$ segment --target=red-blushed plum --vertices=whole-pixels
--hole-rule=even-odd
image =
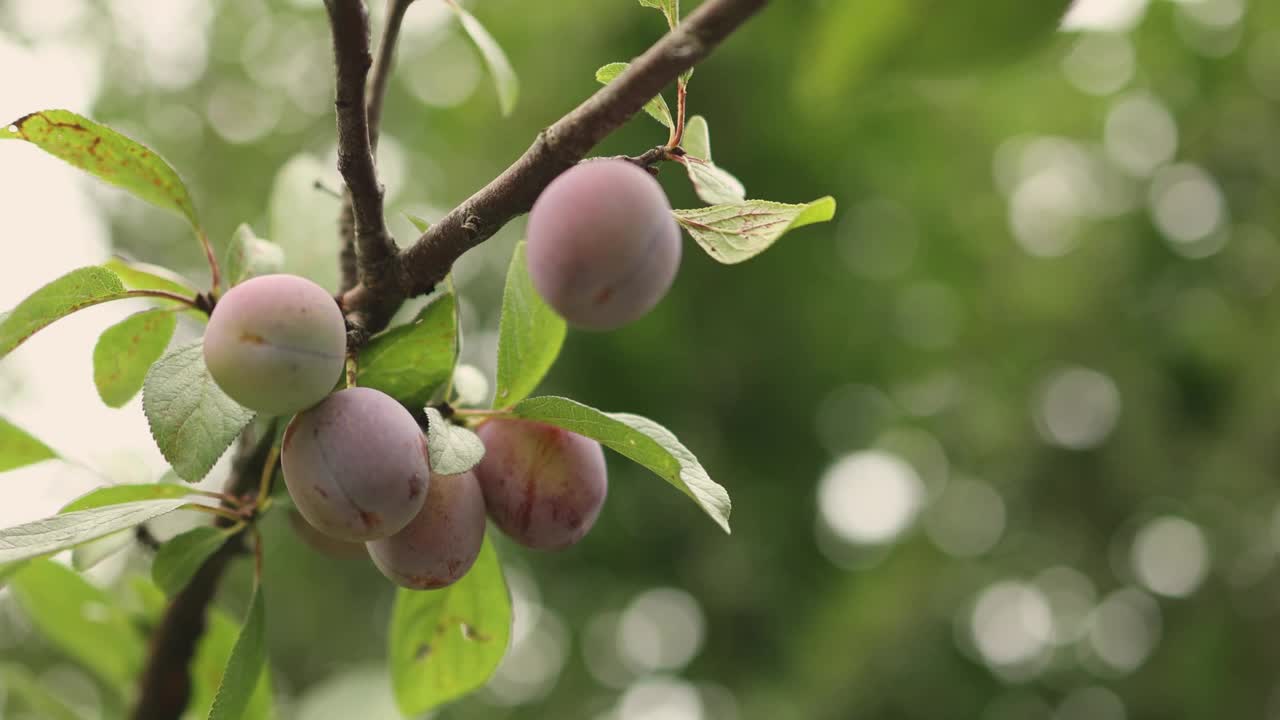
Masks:
[[[584,161],[560,175],[543,191],[531,210],[527,230],[527,264],[534,287],[550,306],[575,327],[593,330],[614,329],[638,319],[654,307],[668,291],[676,275],[681,257],[681,237],[664,192],[656,180],[640,167],[621,159]]]
[[[557,427],[523,420],[502,418],[486,421],[477,431],[485,446],[485,456],[475,470],[489,515],[503,532],[521,544],[534,549],[551,550],[566,548],[580,540],[592,527],[605,500],[607,489],[607,470],[601,446],[593,440]]]
[[[288,415],[312,406],[324,399],[337,383],[344,369],[346,345],[345,322],[334,298],[318,284],[299,276],[279,274],[255,277],[230,289],[218,301],[210,316],[202,347],[209,372],[220,388],[239,404],[265,415]]]
[[[483,496],[472,471],[454,475],[432,475],[424,506],[404,529],[389,537],[365,544],[374,563],[387,578],[404,587],[417,590],[437,589],[451,584],[462,578],[475,562],[483,543],[485,527],[485,509]]]
[[[430,477],[426,440],[413,416],[393,398],[377,390],[356,387],[334,393],[318,405],[293,417],[284,435],[281,456],[284,479],[297,510],[313,527],[330,536],[345,541],[367,541],[385,538],[403,529],[422,508],[428,489]]]

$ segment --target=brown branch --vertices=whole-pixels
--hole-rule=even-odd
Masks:
[[[378,47],[378,54],[373,66],[366,107],[369,141],[375,164],[382,112],[386,91],[394,61],[395,48],[404,16],[412,0],[388,0],[386,21]],[[360,282],[355,239],[355,221],[352,195],[350,189],[344,189],[339,219],[341,287],[340,291],[344,293]]]
[[[685,71],[699,62],[744,22],[767,4],[767,0],[708,0],[634,62],[626,71],[539,135],[523,156],[496,178],[442,218],[396,258],[400,267],[386,266],[384,270],[396,276],[378,278],[376,284],[362,283],[345,294],[343,306],[363,313],[365,328],[372,333],[384,327],[403,299],[428,292],[447,275],[455,261],[468,250],[486,240],[513,218],[529,211],[535,199],[556,176],[583,159],[591,149],[640,110],[642,106]]]
[[[191,693],[191,678],[190,665],[200,639],[205,631],[207,610],[213,600],[221,578],[231,559],[245,551],[242,534],[237,534],[206,560],[188,584],[174,596],[152,636],[146,665],[140,679],[139,695],[131,716],[132,720],[179,720],[189,704]],[[230,476],[225,484],[225,493],[232,497],[238,497],[253,490],[257,486],[274,441],[274,428],[268,427],[256,444],[248,445],[242,441]],[[230,527],[234,521],[220,516],[214,523],[220,527]]]
[[[387,277],[392,277],[398,250],[386,227],[383,214],[383,189],[376,175],[366,102],[367,75],[372,64],[368,15],[362,0],[325,0],[332,32],[336,72],[336,90],[335,101],[338,143],[338,167],[346,185],[351,208],[350,219],[354,241],[357,279],[365,286],[379,287]],[[348,221],[345,217],[340,223],[345,234]]]

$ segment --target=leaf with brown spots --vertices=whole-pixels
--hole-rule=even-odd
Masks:
[[[176,326],[176,317],[170,310],[158,309],[136,313],[104,331],[95,346],[93,354],[94,382],[104,403],[110,407],[119,408],[126,404],[142,387],[147,371],[162,355],[170,342]]]
[[[767,249],[788,231],[810,224],[830,221],[834,216],[836,205],[834,198],[828,196],[806,204],[788,204],[759,200],[721,204],[703,208],[673,211],[676,220],[713,259],[724,264],[736,264],[754,257]]]
[[[186,218],[193,227],[199,229],[197,214],[188,190],[174,169],[158,154],[124,135],[67,110],[53,109],[29,114],[0,129],[0,139],[20,139],[30,142],[46,152],[129,192],[154,205],[177,212]]]
[[[495,671],[507,648],[511,626],[511,603],[498,558],[487,536],[479,556],[472,568],[462,579],[447,588],[431,591],[398,590],[389,631],[389,661],[394,694],[400,709],[405,715],[414,717],[481,687]]]

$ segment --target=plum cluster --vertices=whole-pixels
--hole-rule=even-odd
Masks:
[[[267,275],[236,285],[220,299],[211,315],[204,342],[205,361],[216,383],[234,400],[265,415],[294,415],[282,439],[281,456],[284,480],[297,511],[309,527],[331,541],[364,544],[375,565],[393,582],[414,589],[440,588],[461,579],[476,560],[483,541],[487,513],[499,528],[525,546],[541,549],[562,549],[582,538],[594,523],[605,498],[607,478],[602,450],[596,442],[554,427],[516,419],[492,419],[479,428],[487,456],[474,470],[455,475],[432,474],[426,437],[414,416],[391,396],[370,388],[354,387],[334,392],[346,361],[345,323],[334,299],[321,286],[292,275]]]
[[[321,535],[339,542],[364,543],[374,564],[392,581],[415,590],[443,587],[460,579],[475,562],[483,542],[487,515],[508,536],[531,549],[558,550],[578,542],[593,526],[607,494],[607,471],[599,443],[557,427],[510,417],[491,418],[477,429],[487,453],[473,470],[454,475],[432,474],[426,438],[416,419],[395,399],[377,390],[357,387],[336,391],[346,360],[346,325],[334,298],[312,281],[290,275],[269,275],[247,280],[225,293],[211,313],[203,348],[210,375],[232,400],[267,416],[292,416],[280,447],[284,479],[299,515]],[[602,160],[578,164],[552,182],[533,206],[528,225],[528,270],[535,288],[551,307],[576,327],[599,330],[616,328],[642,317],[660,301],[674,281],[681,255],[679,231],[662,188],[646,170],[623,160]]]
[[[592,526],[606,497],[607,475],[602,449],[597,442],[552,426],[509,418],[491,419],[478,429],[486,447],[486,457],[473,470],[454,475],[431,473],[426,439],[414,418],[395,400],[379,391],[357,387],[334,393],[318,405],[295,416],[284,436],[281,457],[285,482],[298,512],[306,522],[329,538],[350,542],[364,542],[375,565],[393,582],[412,589],[435,589],[457,582],[474,564],[483,543],[487,513],[501,530],[525,546],[547,550],[565,548],[581,539]]]

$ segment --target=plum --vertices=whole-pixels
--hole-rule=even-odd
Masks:
[[[404,587],[417,590],[437,589],[452,584],[463,577],[475,562],[483,543],[485,528],[485,508],[482,494],[473,472],[469,471],[455,475],[432,475],[425,502],[413,520],[397,534],[365,544],[374,563],[387,578]]]
[[[334,388],[344,369],[347,331],[343,317],[333,297],[316,283],[296,275],[278,274],[253,278],[233,287],[220,298],[210,316],[203,343],[204,357],[212,378],[227,395],[245,407],[267,415],[288,415],[317,404]]]
[[[579,541],[592,527],[602,507],[607,492],[607,472],[603,452],[599,443],[561,428],[525,420],[502,418],[488,421],[477,429],[486,449],[485,456],[475,470],[489,515],[503,532],[527,547],[546,550],[562,549]]]
[[[542,193],[531,210],[527,230],[527,263],[533,285],[550,307],[576,327],[592,330],[611,330],[640,318],[655,306],[672,286],[681,258],[681,238],[668,201],[657,181],[640,167],[623,160],[610,159],[582,162],[557,177]]]
[[[298,511],[312,526],[335,539],[361,542],[385,538],[403,529],[422,508],[429,488],[430,474],[426,440],[413,416],[393,398],[377,390],[357,387],[336,392],[316,406],[295,416],[286,430],[282,445],[281,459],[285,483]]]

